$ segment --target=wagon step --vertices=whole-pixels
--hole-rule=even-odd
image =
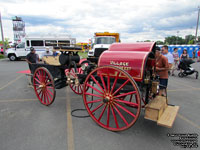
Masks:
[[[151,101],[150,102],[150,103],[145,106],[145,116],[144,118],[149,120],[156,121],[158,125],[164,126],[170,128],[171,128],[178,112],[179,108],[179,106],[171,106],[167,104],[167,98],[162,96],[157,96]]]
[[[179,108],[179,106],[170,106],[168,105],[164,112],[157,122],[158,125],[163,126],[169,128],[171,128],[174,122],[178,112]]]

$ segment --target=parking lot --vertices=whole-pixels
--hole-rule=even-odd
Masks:
[[[75,150],[151,150],[165,150],[183,149],[178,146],[174,146],[171,141],[173,138],[166,135],[170,134],[190,134],[195,133],[200,135],[200,78],[196,80],[194,75],[183,78],[177,77],[177,71],[174,77],[170,76],[168,90],[169,103],[180,106],[179,112],[172,128],[167,128],[159,126],[154,122],[144,119],[144,110],[142,110],[139,118],[135,125],[125,131],[119,132],[112,132],[99,127],[90,117],[82,118],[71,117],[71,111],[75,109],[80,109],[84,108],[82,97],[73,93],[69,87],[64,88],[56,91],[56,98],[54,102],[51,106],[47,107],[43,105],[38,101],[32,88],[28,84],[28,80],[25,74],[20,74],[15,72],[29,69],[25,61],[18,61],[12,62],[7,59],[0,60],[0,142],[0,150],[68,150],[66,149]],[[200,63],[196,63],[191,65],[200,72]],[[77,111],[76,115],[87,115],[87,111]],[[198,144],[200,143],[198,139]]]

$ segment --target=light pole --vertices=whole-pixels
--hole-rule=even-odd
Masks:
[[[5,46],[4,39],[3,30],[1,16],[1,11],[0,13],[0,23],[1,33],[3,45],[3,51],[5,55]]]
[[[177,46],[178,36],[179,31],[177,31],[176,42],[176,44]]]
[[[195,43],[196,45],[197,37],[198,28],[199,20],[200,10],[200,6],[198,6],[198,12],[197,23],[196,30],[195,39]]]

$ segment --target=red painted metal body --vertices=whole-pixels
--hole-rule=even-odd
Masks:
[[[143,81],[143,76],[146,68],[155,66],[155,60],[149,58],[150,53],[154,53],[155,51],[155,42],[144,42],[142,43],[118,43],[112,44],[108,50],[102,53],[102,54],[99,59],[98,66],[113,65],[118,67],[126,71],[132,76],[135,81],[139,81],[139,82]]]

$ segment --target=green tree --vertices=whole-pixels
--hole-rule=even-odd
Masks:
[[[186,35],[185,38],[185,44],[194,44],[195,36],[193,35]]]
[[[9,42],[9,38],[5,38],[4,41],[5,46],[6,50],[8,48],[10,48]],[[2,40],[1,42],[0,40],[0,44],[3,44]]]
[[[195,44],[195,42],[192,38],[192,40],[191,40],[186,44]]]
[[[182,39],[184,38],[177,36],[179,37],[175,36],[168,36],[170,37],[166,37],[164,43],[165,44],[173,45],[180,44],[185,44],[185,39]]]
[[[164,45],[164,42],[159,40],[155,42],[157,43],[155,44],[160,45]]]
[[[146,40],[143,42],[151,42],[151,40]]]

